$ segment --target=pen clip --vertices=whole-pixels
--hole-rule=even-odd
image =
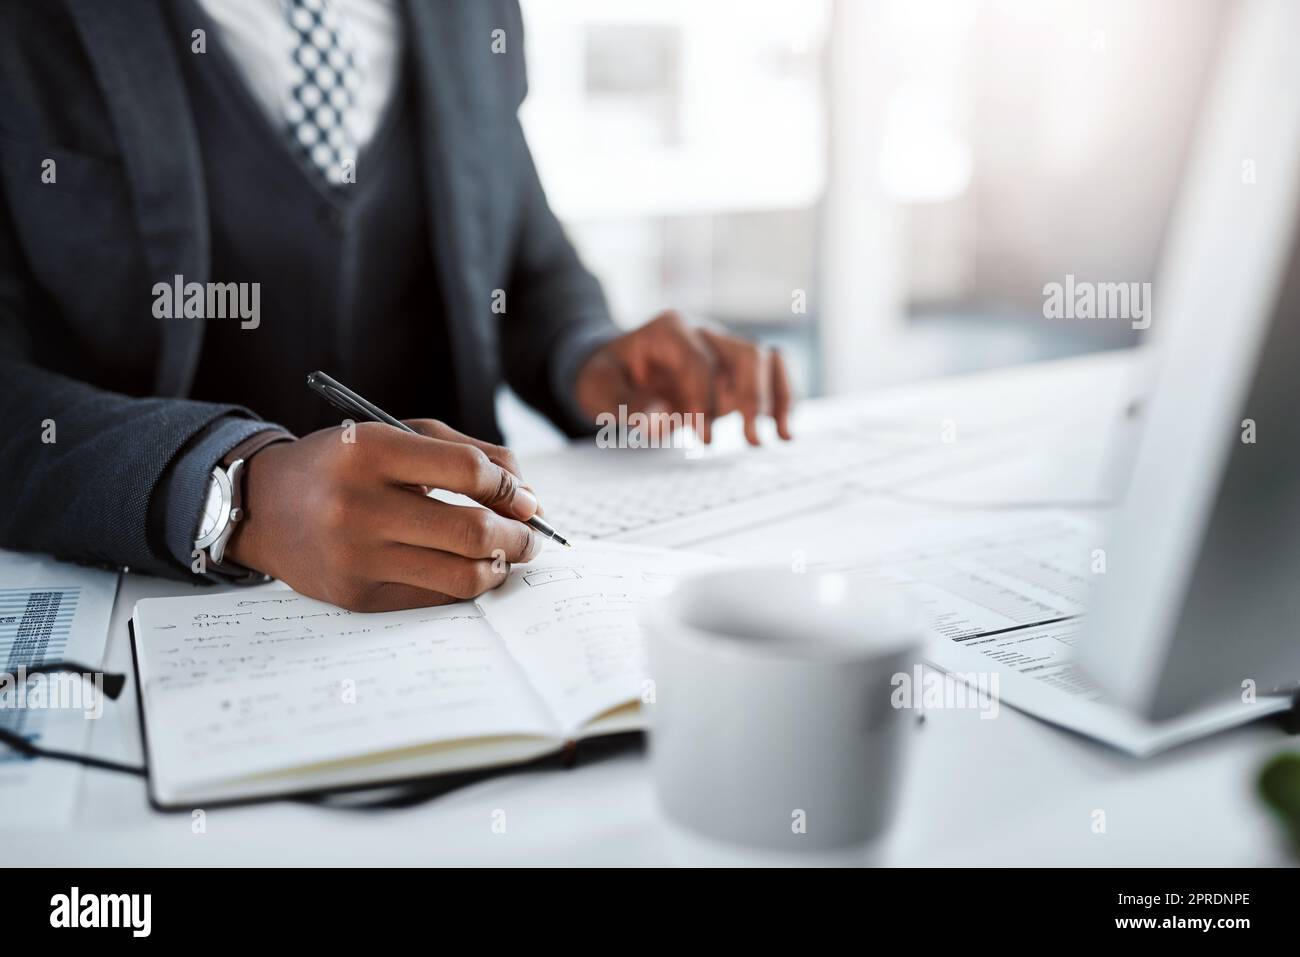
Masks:
[[[381,422],[407,432],[416,433],[412,428],[361,397],[326,374],[318,370],[307,375],[308,387],[319,393],[339,409],[354,416],[359,420]]]
[[[307,377],[307,383],[310,388],[317,392],[339,410],[358,419],[370,418],[344,394],[339,392],[332,380],[320,372],[312,372]]]

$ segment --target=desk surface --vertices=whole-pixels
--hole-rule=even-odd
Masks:
[[[1267,865],[1287,863],[1280,835],[1252,792],[1258,768],[1291,741],[1276,724],[1264,723],[1237,729],[1142,762],[1004,707],[995,720],[983,720],[977,711],[932,711],[915,727],[897,820],[868,860],[893,865]],[[49,865],[651,865],[754,862],[752,858],[685,838],[656,809],[644,754],[632,747],[586,759],[570,770],[507,772],[407,808],[380,811],[316,807],[285,802],[206,811],[203,830],[196,834],[190,815],[157,813],[148,808],[141,780],[91,769],[83,775],[76,824],[67,830],[6,830],[7,859]],[[1074,434],[1010,474],[1000,466],[964,479],[954,494],[1017,486],[1018,493],[1056,497],[1089,494],[1080,488],[1080,447],[1094,441],[1127,399],[1135,357],[1109,354],[897,389],[849,402],[854,409],[891,414],[950,416],[986,424],[1040,416],[1047,430]],[[767,547],[784,562],[816,522],[905,525],[910,521],[933,520],[934,510],[887,498],[851,503],[830,515],[805,515],[766,530],[761,541],[718,542],[719,552]],[[130,672],[126,622],[137,599],[185,592],[192,586],[127,574],[120,587],[109,637],[106,668]],[[92,729],[92,753],[135,764],[142,763],[135,698],[125,694]],[[833,404],[809,403],[802,416],[807,425],[844,407],[842,400]],[[1105,813],[1105,833],[1093,831],[1098,810]],[[1093,419],[1094,429],[1079,429],[1078,416]],[[1075,424],[1055,431],[1047,418]]]

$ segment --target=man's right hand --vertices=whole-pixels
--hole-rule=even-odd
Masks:
[[[245,519],[237,524],[226,552],[234,562],[278,578],[302,594],[357,611],[378,611],[443,604],[476,596],[504,581],[511,562],[527,562],[541,550],[541,537],[523,522],[539,510],[536,498],[522,482],[515,459],[507,449],[474,440],[433,419],[408,420],[419,436],[377,423],[358,424],[351,442],[343,428],[324,429],[296,441],[271,444],[247,461],[244,492]],[[460,492],[488,507],[483,509],[446,504],[423,495],[425,487]]]

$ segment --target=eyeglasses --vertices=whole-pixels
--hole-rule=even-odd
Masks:
[[[86,766],[144,776],[145,769],[100,758],[40,747],[19,733],[0,726],[0,743],[7,745],[15,751],[29,758],[39,757],[68,761]],[[25,667],[24,672],[28,676],[45,673],[74,673],[89,681],[93,673],[101,676],[100,690],[112,701],[119,698],[126,684],[126,675],[119,673],[102,673],[76,662],[63,661],[46,663]]]

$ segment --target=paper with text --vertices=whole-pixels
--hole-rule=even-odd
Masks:
[[[1105,741],[1134,754],[1143,756],[1210,732],[1285,709],[1288,703],[1282,698],[1261,698],[1251,703],[1230,703],[1206,708],[1176,720],[1152,724],[1113,705],[1077,665],[1073,648],[1080,634],[1091,576],[1105,572],[1100,524],[1065,513],[1013,517],[994,516],[961,524],[951,536],[940,533],[914,546],[875,556],[864,562],[836,562],[834,568],[905,589],[927,613],[935,639],[926,652],[932,662],[955,676],[997,673],[1001,701],[1053,723]]]
[[[149,601],[145,624],[137,634],[152,767],[184,770],[185,786],[436,742],[495,735],[556,735],[555,723],[476,606],[470,604],[361,615],[286,591],[246,595],[234,593]]]
[[[572,549],[549,547],[531,563],[513,568],[506,583],[478,600],[510,651],[568,733],[576,733],[584,723],[613,708],[641,699],[644,663],[642,631],[637,617],[644,604],[664,597],[682,575],[720,566],[720,559],[685,552],[583,540]]]
[[[666,594],[681,573],[717,565],[717,559],[651,548],[584,543],[572,550],[549,547],[536,561],[513,568],[506,583],[477,600],[442,607],[373,614],[354,613],[288,591],[230,592],[140,602],[135,616],[150,765],[163,793],[176,794],[262,775],[394,753],[439,743],[529,736],[558,745],[593,717],[639,698],[642,663],[639,612],[644,604]]]
[[[0,671],[16,678],[19,669],[53,661],[74,661],[95,669],[101,667],[119,577],[117,573],[60,562],[43,555],[0,551]],[[74,763],[43,759],[33,761],[0,745],[0,825],[29,827],[64,825],[74,816],[82,769]],[[0,696],[0,726],[46,748],[80,755],[86,751],[92,722],[78,710],[19,708],[15,693]],[[112,702],[100,702],[102,707],[112,707]]]

